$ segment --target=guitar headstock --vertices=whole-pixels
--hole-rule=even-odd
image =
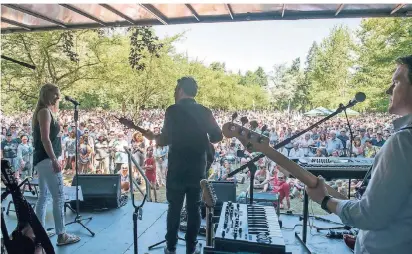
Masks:
[[[216,204],[217,197],[216,196],[214,190],[212,186],[207,179],[203,179],[202,181],[201,179],[200,185],[202,189],[202,197],[203,201],[207,204],[205,205],[209,207],[214,207]]]
[[[231,122],[223,124],[222,131],[225,137],[230,138],[234,137],[238,139],[246,149],[249,152],[263,152],[267,149],[270,148],[269,143],[269,138],[256,132],[238,124]]]

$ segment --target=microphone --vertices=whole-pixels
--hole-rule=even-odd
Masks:
[[[356,104],[360,102],[363,102],[366,98],[366,97],[365,93],[361,92],[357,92],[359,93],[356,93],[355,98],[354,98],[351,100],[350,100],[348,105],[350,106],[354,106]]]
[[[79,105],[81,104],[69,96],[64,96],[65,100],[71,102],[75,105]]]

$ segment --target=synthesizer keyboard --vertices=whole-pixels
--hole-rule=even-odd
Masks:
[[[338,157],[307,157],[303,158],[299,158],[298,164],[316,176],[321,175],[327,179],[363,179],[366,173],[373,164],[374,160],[373,158],[360,158]]]
[[[274,207],[233,203],[231,202],[224,202],[217,229],[215,233],[214,243],[214,247],[216,251],[239,252],[257,253],[268,254],[281,254],[285,253],[285,244],[279,224],[278,218]]]

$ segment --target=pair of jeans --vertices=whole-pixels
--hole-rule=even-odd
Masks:
[[[187,226],[187,231],[185,236],[187,253],[192,253],[196,246],[197,242],[197,237],[201,223],[200,207],[201,197],[201,188],[192,186],[180,186],[182,187],[173,186],[172,188],[167,185],[166,195],[169,206],[167,217],[167,233],[165,237],[167,242],[167,246],[168,250],[175,250],[178,239],[178,233],[180,222],[180,217],[185,195],[186,197],[186,209],[188,217]]]
[[[43,227],[45,228],[45,221],[47,202],[48,199],[51,195],[53,202],[53,214],[55,225],[55,230],[57,234],[61,234],[65,233],[64,212],[63,208],[64,206],[64,202],[63,181],[61,172],[55,173],[53,169],[52,162],[50,159],[44,159],[35,166],[35,170],[38,172],[39,178],[39,197],[36,206],[36,213]]]

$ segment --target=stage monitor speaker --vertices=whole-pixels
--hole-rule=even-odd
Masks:
[[[80,175],[79,173],[78,178],[79,183],[78,184],[81,188],[83,196],[83,201],[79,201],[79,210],[86,210],[118,208],[120,206],[121,186],[121,180],[119,174],[86,174]],[[70,204],[73,209],[77,208],[76,207],[76,201],[71,201]],[[76,186],[76,176],[73,176],[72,186]]]

